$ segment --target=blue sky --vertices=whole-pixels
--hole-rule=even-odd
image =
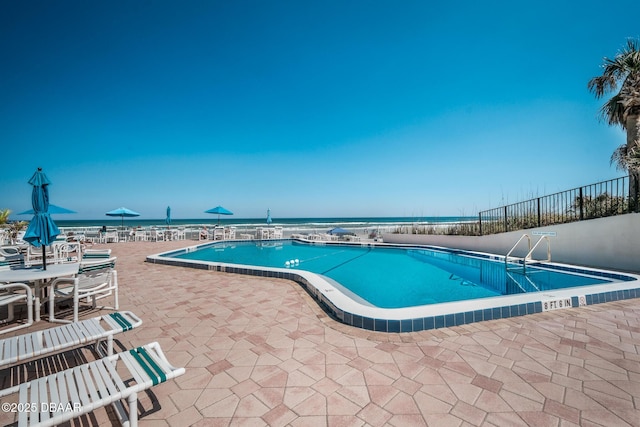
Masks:
[[[242,218],[263,217],[269,207],[274,218],[301,217],[474,215],[481,210],[624,175],[609,164],[610,154],[626,140],[623,132],[598,120],[599,101],[587,90],[587,81],[600,73],[603,56],[613,57],[629,37],[639,37],[640,2],[623,0],[609,7],[600,1],[473,2],[387,1],[96,1],[0,1],[0,136],[3,160],[0,169],[0,207],[17,212],[30,208],[29,178],[40,165],[51,180],[50,202],[79,212],[69,219],[104,218],[104,212],[124,205],[141,213],[143,218],[163,218],[168,204],[174,218],[203,218],[205,210],[221,204]]]

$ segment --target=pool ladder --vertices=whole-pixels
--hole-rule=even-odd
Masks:
[[[534,260],[537,262],[547,262],[551,261],[551,253],[549,236],[545,235],[540,236],[540,239],[531,247],[531,237],[527,234],[523,234],[520,238],[507,254],[505,257],[505,269],[508,271],[513,271],[526,273],[526,268],[527,262],[533,262],[532,255],[533,253],[543,240],[545,240],[547,244],[547,260]],[[511,256],[512,253],[526,237],[528,244],[528,254],[524,257],[519,257]],[[512,261],[517,265],[514,267],[509,267],[509,262]]]

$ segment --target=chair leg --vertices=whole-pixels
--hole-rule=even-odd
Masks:
[[[137,393],[133,392],[128,398],[129,410],[129,423],[130,427],[137,427],[138,423],[137,404]]]
[[[115,310],[119,310],[119,305],[118,290],[117,275],[117,271],[113,269],[113,275],[112,279],[115,286],[114,289],[114,308]]]
[[[73,302],[74,302],[73,313],[73,322],[78,322],[79,316],[78,314],[79,310],[79,299],[77,295],[77,293],[74,297]]]
[[[55,320],[54,310],[55,308],[54,293],[52,289],[50,290],[49,299],[49,321],[53,323],[56,319]]]

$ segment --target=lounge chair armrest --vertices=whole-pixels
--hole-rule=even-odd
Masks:
[[[28,301],[33,301],[33,293],[30,286],[28,284],[22,283],[10,283],[8,284],[4,284],[0,285],[0,290],[5,290],[9,291],[14,288],[26,290],[26,293]]]
[[[130,311],[119,311],[120,315],[121,315],[126,318],[126,319],[134,328],[140,326],[143,322],[139,317],[132,312]]]
[[[79,281],[77,277],[62,277],[60,278],[55,279],[49,284],[50,290],[54,291],[61,285],[70,285],[76,287],[77,287]]]

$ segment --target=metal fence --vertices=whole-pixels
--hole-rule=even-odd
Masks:
[[[479,234],[484,235],[558,224],[603,217],[639,211],[639,182],[637,176],[631,175],[577,188],[509,205],[480,212],[479,217]]]

